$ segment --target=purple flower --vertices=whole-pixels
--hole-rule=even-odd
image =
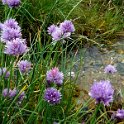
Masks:
[[[10,8],[17,7],[20,5],[20,0],[2,0],[2,2],[5,6],[6,3]]]
[[[8,97],[11,91],[11,89],[5,88],[2,92],[3,97]]]
[[[2,0],[3,5],[7,4],[7,0]]]
[[[58,41],[62,39],[70,37],[71,33],[70,32],[64,33],[63,32],[60,28],[57,27],[52,33],[51,35],[53,40],[56,41]]]
[[[21,102],[25,97],[25,92],[23,91],[19,96],[19,102]]]
[[[18,92],[18,90],[16,90],[15,88],[9,92],[9,97],[12,98],[16,96]]]
[[[61,29],[60,28],[56,28],[55,30],[51,35],[53,40],[57,41],[62,39],[63,37],[63,33]]]
[[[65,22],[60,23],[60,28],[63,32],[64,33],[71,32],[71,33],[75,31],[75,30],[74,26],[72,22],[68,20],[63,21]]]
[[[112,65],[107,65],[104,70],[105,73],[109,73],[113,74],[113,73],[117,72],[116,68]]]
[[[6,20],[3,24],[3,26],[4,28],[8,28],[15,29],[21,31],[21,29],[18,23],[15,19],[9,18],[11,19]],[[3,29],[3,30],[4,30],[5,29]]]
[[[28,51],[27,46],[25,42],[26,41],[22,39],[18,39],[18,38],[10,42],[7,42],[5,46],[5,50],[4,53],[7,54],[15,56],[21,55],[27,52]]]
[[[15,87],[13,90],[6,88],[2,91],[2,93],[3,97],[7,97],[10,98],[10,99],[15,97],[19,92]],[[25,97],[25,92],[23,92],[25,91],[21,92],[17,100],[19,104],[20,104]]]
[[[49,28],[48,26],[48,34],[50,34],[51,35],[54,31],[55,33],[55,31],[58,27],[57,26],[53,24],[53,26],[52,24]]]
[[[3,29],[3,25],[4,24],[0,23],[0,31],[4,30]]]
[[[57,84],[58,86],[61,85],[62,85],[64,77],[63,73],[59,71],[59,69],[55,67],[50,70],[48,72],[47,70],[46,79],[48,82],[53,82]]]
[[[102,80],[99,82],[95,82],[92,86],[90,90],[89,94],[92,98],[96,99],[96,103],[103,103],[103,104],[108,106],[110,102],[114,101],[113,100],[113,95],[114,91],[112,86],[110,82],[111,81],[106,80]]]
[[[122,119],[124,119],[124,109],[118,109],[115,115],[115,118]]]
[[[55,25],[54,24],[49,27],[48,28],[48,34],[50,34],[51,35],[53,40],[56,41],[58,41],[62,39],[70,37],[71,33],[75,31],[75,30],[74,26],[72,22],[68,20],[63,21],[65,22],[60,23],[60,26],[59,27]]]
[[[31,62],[30,62],[26,60],[21,60],[23,61],[18,62],[18,64],[17,64],[19,69],[22,73],[26,73],[30,71],[31,67]]]
[[[17,38],[21,38],[22,34],[21,34],[20,30],[15,29],[11,28],[4,28],[6,29],[2,30],[1,35],[1,39],[4,43],[5,42],[11,41]]]
[[[45,90],[44,97],[45,101],[47,101],[49,103],[54,105],[60,103],[61,98],[61,94],[57,89],[53,88],[48,88]]]
[[[5,68],[0,68],[0,76],[2,76],[3,74],[4,78],[8,78],[10,76],[10,72],[6,69],[8,68],[3,67]]]
[[[3,42],[7,42],[17,38],[21,38],[22,34],[21,33],[21,28],[19,26],[17,21],[14,20],[16,19],[11,19],[11,18],[7,20],[2,24],[3,23],[0,24],[1,32],[1,39]]]

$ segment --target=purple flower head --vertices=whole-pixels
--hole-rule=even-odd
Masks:
[[[113,65],[107,65],[104,70],[105,73],[109,73],[112,74],[118,71],[116,69]]]
[[[30,62],[26,60],[21,60],[23,61],[18,62],[18,64],[17,64],[19,69],[22,73],[26,73],[30,71],[31,67],[31,62]]]
[[[48,88],[45,90],[44,97],[45,101],[47,101],[49,103],[54,105],[60,103],[61,98],[61,94],[57,89],[53,88]]]
[[[57,41],[62,39],[63,37],[63,33],[61,29],[60,28],[56,28],[56,29],[51,35],[53,40]]]
[[[25,92],[23,91],[19,96],[19,102],[21,102],[25,97]]]
[[[3,5],[7,4],[7,0],[2,0]]]
[[[7,20],[3,23],[3,28],[7,28],[15,29],[19,31],[21,31],[21,29],[18,24],[18,22],[14,19],[11,18]],[[3,29],[3,30],[4,30],[5,29]]]
[[[5,88],[2,92],[3,97],[8,97],[11,91],[11,89]]]
[[[25,42],[26,41],[22,39],[18,39],[18,38],[10,42],[7,42],[5,46],[5,50],[4,53],[7,54],[15,56],[21,55],[27,52],[28,50],[27,46]]]
[[[0,68],[0,76],[4,75],[4,78],[8,78],[10,76],[10,72],[6,70],[8,69],[4,67],[5,68]]]
[[[62,85],[64,77],[63,73],[59,71],[59,69],[55,67],[50,70],[48,72],[47,70],[46,79],[48,82],[53,82],[57,84],[58,86]]]
[[[2,2],[5,6],[6,3],[10,8],[17,7],[20,5],[20,0],[2,0]]]
[[[16,96],[18,92],[18,90],[14,88],[14,89],[9,92],[9,97],[12,98]]]
[[[4,24],[0,23],[0,31],[4,30],[3,29],[3,25]]]
[[[71,32],[71,33],[75,31],[75,30],[74,26],[72,22],[68,20],[63,21],[65,22],[60,23],[60,28],[64,33]]]
[[[57,26],[53,24],[53,26],[52,24],[49,28],[48,26],[48,34],[50,34],[51,35],[54,31],[55,33],[55,31],[58,27]]]
[[[106,80],[102,80],[99,82],[95,82],[92,86],[90,90],[89,94],[92,98],[96,99],[96,103],[103,103],[103,104],[108,106],[110,102],[114,101],[113,100],[113,97],[114,91],[112,86],[110,82],[111,81]]]
[[[22,34],[21,34],[20,30],[15,29],[11,28],[4,28],[6,29],[2,30],[1,35],[1,39],[4,43],[5,42],[11,41],[17,38],[21,38]]]
[[[124,109],[118,109],[114,117],[120,119],[124,119]]]

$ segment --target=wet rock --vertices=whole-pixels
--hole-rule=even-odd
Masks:
[[[124,63],[120,63],[122,62],[118,63],[117,64],[117,68],[118,72],[120,75],[124,75]]]

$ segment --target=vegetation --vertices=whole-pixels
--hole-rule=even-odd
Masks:
[[[15,38],[10,41],[5,41],[6,36],[2,36],[5,30],[10,30],[7,26],[3,25],[4,29],[0,27],[1,34],[0,51],[0,116],[1,124],[49,124],[57,124],[55,123],[65,124],[115,124],[119,122],[123,122],[123,118],[121,118],[116,115],[118,111],[116,110],[123,108],[123,102],[120,100],[123,95],[119,88],[114,86],[113,88],[115,91],[113,95],[113,100],[110,104],[110,106],[106,106],[101,102],[95,105],[95,100],[92,99],[89,94],[90,90],[83,89],[82,91],[79,90],[78,79],[80,75],[81,69],[84,63],[83,53],[85,52],[85,49],[79,57],[81,59],[77,60],[76,53],[80,48],[84,48],[86,46],[97,45],[100,49],[104,46],[108,47],[109,45],[113,44],[117,36],[118,32],[122,32],[124,23],[123,14],[123,10],[124,2],[121,0],[51,0],[22,0],[19,6],[16,7],[5,5],[1,2],[0,5],[0,12],[1,24],[4,24],[5,21],[11,18],[16,20],[19,24],[16,28],[21,27],[20,33],[23,35],[19,37],[19,40]],[[53,24],[58,25],[65,21],[63,20],[71,20],[75,27],[75,32],[71,32],[70,37],[63,38],[58,41],[54,42],[51,37],[48,33],[48,27]],[[47,80],[47,75],[50,70],[58,66],[59,71],[63,74],[64,78],[62,85],[59,86],[55,83],[57,79],[49,84],[49,80]],[[48,87],[53,87],[59,91],[61,95],[60,100],[58,104],[52,104],[49,100],[44,97],[45,92]],[[19,67],[19,61],[26,60],[32,63],[25,64],[26,67]],[[77,104],[78,99],[80,93],[83,94],[83,100],[82,104]],[[74,66],[77,61],[79,61],[80,65],[77,70],[73,75]],[[110,80],[114,74],[106,74],[105,79]],[[21,44],[17,50],[15,51],[18,45],[17,41]],[[14,42],[16,45],[14,49],[9,46],[14,46]],[[85,84],[87,82],[80,82]],[[53,73],[57,74],[53,70]],[[53,98],[53,102],[55,102]],[[12,42],[13,44],[9,43]]]

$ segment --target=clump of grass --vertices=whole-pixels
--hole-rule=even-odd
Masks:
[[[5,8],[5,12],[2,16],[4,21],[8,18],[17,18],[24,30],[22,30],[23,34],[23,38],[27,37],[30,44],[28,51],[24,51],[22,55],[13,53],[9,55],[4,54],[4,50],[7,42],[4,43],[0,42],[0,51],[1,49],[0,58],[0,67],[6,67],[8,70],[4,72],[1,68],[0,75],[1,82],[0,85],[0,119],[2,124],[15,124],[19,123],[24,124],[38,123],[49,124],[53,124],[54,122],[63,123],[76,123],[74,124],[83,123],[91,124],[100,123],[115,123],[118,121],[122,121],[121,119],[115,118],[115,120],[111,119],[111,115],[119,108],[113,108],[115,101],[108,107],[104,106],[101,98],[97,105],[94,100],[92,100],[88,94],[89,91],[83,89],[82,91],[78,90],[78,84],[76,83],[81,71],[81,66],[83,66],[83,55],[80,56],[80,66],[74,77],[71,73],[75,64],[79,60],[74,61],[76,57],[76,53],[72,53],[73,48],[76,44],[78,49],[82,46],[77,45],[83,38],[95,43],[99,42],[95,39],[101,38],[106,38],[111,33],[106,33],[107,28],[112,28],[106,20],[113,17],[110,9],[108,12],[105,7],[103,11],[100,7],[101,4],[94,1],[91,5],[88,10],[84,10],[86,16],[80,14],[82,13],[77,12],[77,8],[82,6],[86,9],[84,5],[90,6],[89,1],[84,2],[80,1],[69,1],[65,0],[61,2],[61,1],[45,1],[40,2],[39,0],[30,2],[28,1],[22,1],[22,5],[18,8],[14,9],[13,8],[9,9],[6,5]],[[60,38],[60,41],[56,41],[55,44],[51,43],[52,37],[48,36],[47,31],[48,25],[54,22],[59,22],[62,20],[72,17],[73,21],[75,18],[75,14],[78,13],[81,17],[73,22],[77,23],[77,29],[82,37],[81,36],[76,39],[72,39],[76,37],[73,37],[68,39]],[[46,79],[46,73],[54,67],[58,67],[64,75],[64,80],[61,86],[57,86],[54,80],[52,86],[62,94],[60,103],[52,105],[48,98],[46,101],[43,94],[48,86],[49,80]],[[17,63],[21,60],[29,60],[32,64],[31,70],[29,67],[24,67],[25,73],[19,69]],[[91,34],[83,36],[85,34],[79,32],[80,26],[78,29],[79,22],[83,19],[83,27],[88,29]],[[14,96],[10,96],[10,92],[9,91],[3,94],[5,88],[13,89],[16,88],[18,92]],[[80,98],[84,100],[81,104],[77,104],[75,97],[79,95],[80,91],[86,98]],[[107,11],[107,13],[105,18],[100,17],[100,22],[99,19],[98,10],[101,10],[101,13]],[[9,77],[5,77],[7,71],[10,72]],[[20,103],[19,99],[23,92],[23,97]],[[104,23],[109,25],[105,30],[104,27]],[[96,34],[95,33],[99,29],[98,37],[96,38]],[[34,28],[33,24],[37,24],[38,21],[39,25]],[[60,7],[64,2],[68,6],[64,6]],[[25,30],[29,35],[30,33],[30,37],[25,35]],[[51,73],[55,76],[56,69]],[[94,29],[94,31],[90,32],[89,28]],[[101,24],[102,18],[105,22]],[[26,31],[27,27],[29,24],[29,29]],[[10,44],[14,40],[8,41]],[[66,44],[62,43],[65,39]],[[122,103],[120,109],[124,106]],[[71,56],[71,60],[67,59]],[[106,90],[104,86],[102,90]],[[20,21],[20,18],[25,19]],[[105,96],[102,93],[101,97]],[[106,4],[104,3],[101,7],[102,7]],[[32,6],[31,4],[36,5],[37,6]],[[83,17],[90,17],[88,19]],[[16,44],[14,49],[12,51],[16,49]],[[43,10],[38,8],[42,7]],[[93,14],[92,18],[90,14]],[[21,36],[20,40],[23,40]],[[107,79],[111,79],[109,76]],[[43,12],[39,15],[42,10]],[[71,44],[71,48],[69,51],[70,46]],[[69,13],[66,15],[67,11]],[[22,12],[24,14],[21,16]],[[86,22],[86,27],[84,25]],[[54,16],[55,13],[56,19]],[[106,72],[110,73],[111,71]],[[52,100],[55,102],[55,99]],[[56,10],[58,10],[56,14]],[[31,28],[33,30],[29,30]],[[39,10],[35,11],[32,10]],[[27,44],[23,42],[22,43]]]

